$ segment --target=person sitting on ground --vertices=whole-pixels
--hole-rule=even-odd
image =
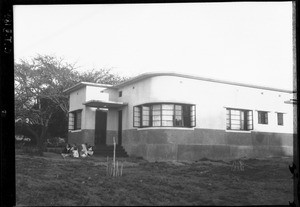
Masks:
[[[72,155],[72,151],[73,149],[68,143],[64,149],[63,149],[61,154],[63,158],[67,157]]]
[[[92,146],[87,144],[86,143],[87,149],[87,154],[88,156],[92,156],[93,154]]]
[[[87,149],[87,145],[85,144],[80,145],[82,146],[81,153],[80,151],[80,156],[85,158],[85,156],[86,158],[88,154],[86,153],[88,152]]]
[[[73,145],[75,145],[73,151],[72,150],[72,155],[73,157],[78,158],[79,157],[78,146],[77,148],[76,144]]]

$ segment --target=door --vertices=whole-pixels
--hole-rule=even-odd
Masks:
[[[107,112],[106,112],[100,110],[96,110],[95,125],[95,145],[106,145],[106,136],[107,118]]]
[[[121,110],[117,113],[119,114],[118,117],[118,145],[122,145],[122,110]]]

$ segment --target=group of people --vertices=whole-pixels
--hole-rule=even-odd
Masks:
[[[82,157],[84,158],[88,156],[92,156],[93,154],[92,146],[91,146],[87,144],[81,144],[81,149],[78,148],[76,144],[70,145],[71,144],[67,144],[65,148],[63,150],[61,154],[63,158],[69,157],[68,156],[77,158]]]

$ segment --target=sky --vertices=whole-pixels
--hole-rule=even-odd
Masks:
[[[221,3],[128,4],[68,5],[14,5],[14,49],[15,61],[22,59],[30,60],[38,54],[45,55],[52,55],[61,58],[70,63],[76,63],[78,72],[93,69],[108,68],[114,73],[124,76],[135,76],[145,72],[168,71],[190,74],[199,76],[292,90],[293,75],[292,8],[292,2],[228,2]]]

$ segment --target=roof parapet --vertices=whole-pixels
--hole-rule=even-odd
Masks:
[[[81,88],[85,86],[94,86],[108,88],[113,88],[113,85],[107,84],[92,83],[90,82],[80,82],[75,85],[63,91],[65,93],[70,93]]]
[[[113,88],[115,88],[117,89],[135,82],[148,78],[156,76],[174,76],[192,79],[206,81],[219,83],[247,87],[261,89],[275,91],[289,93],[296,93],[296,91],[289,90],[276,88],[271,87],[248,84],[230,81],[215,79],[211,78],[207,78],[189,74],[178,73],[174,72],[150,72],[148,73],[144,73],[119,84],[113,86]]]
[[[190,74],[186,74],[174,72],[147,72],[149,73],[144,73],[129,79],[129,80],[123,82],[115,85],[86,82],[81,82],[63,91],[65,93],[71,93],[71,92],[79,89],[85,86],[94,86],[101,87],[118,89],[125,86],[139,81],[148,78],[158,76],[174,76],[192,79],[206,81],[219,83],[224,84],[235,85],[245,87],[255,88],[260,89],[274,91],[289,93],[297,93],[297,91],[275,88],[266,86],[262,86],[242,83],[230,81],[217,79],[202,77]]]

